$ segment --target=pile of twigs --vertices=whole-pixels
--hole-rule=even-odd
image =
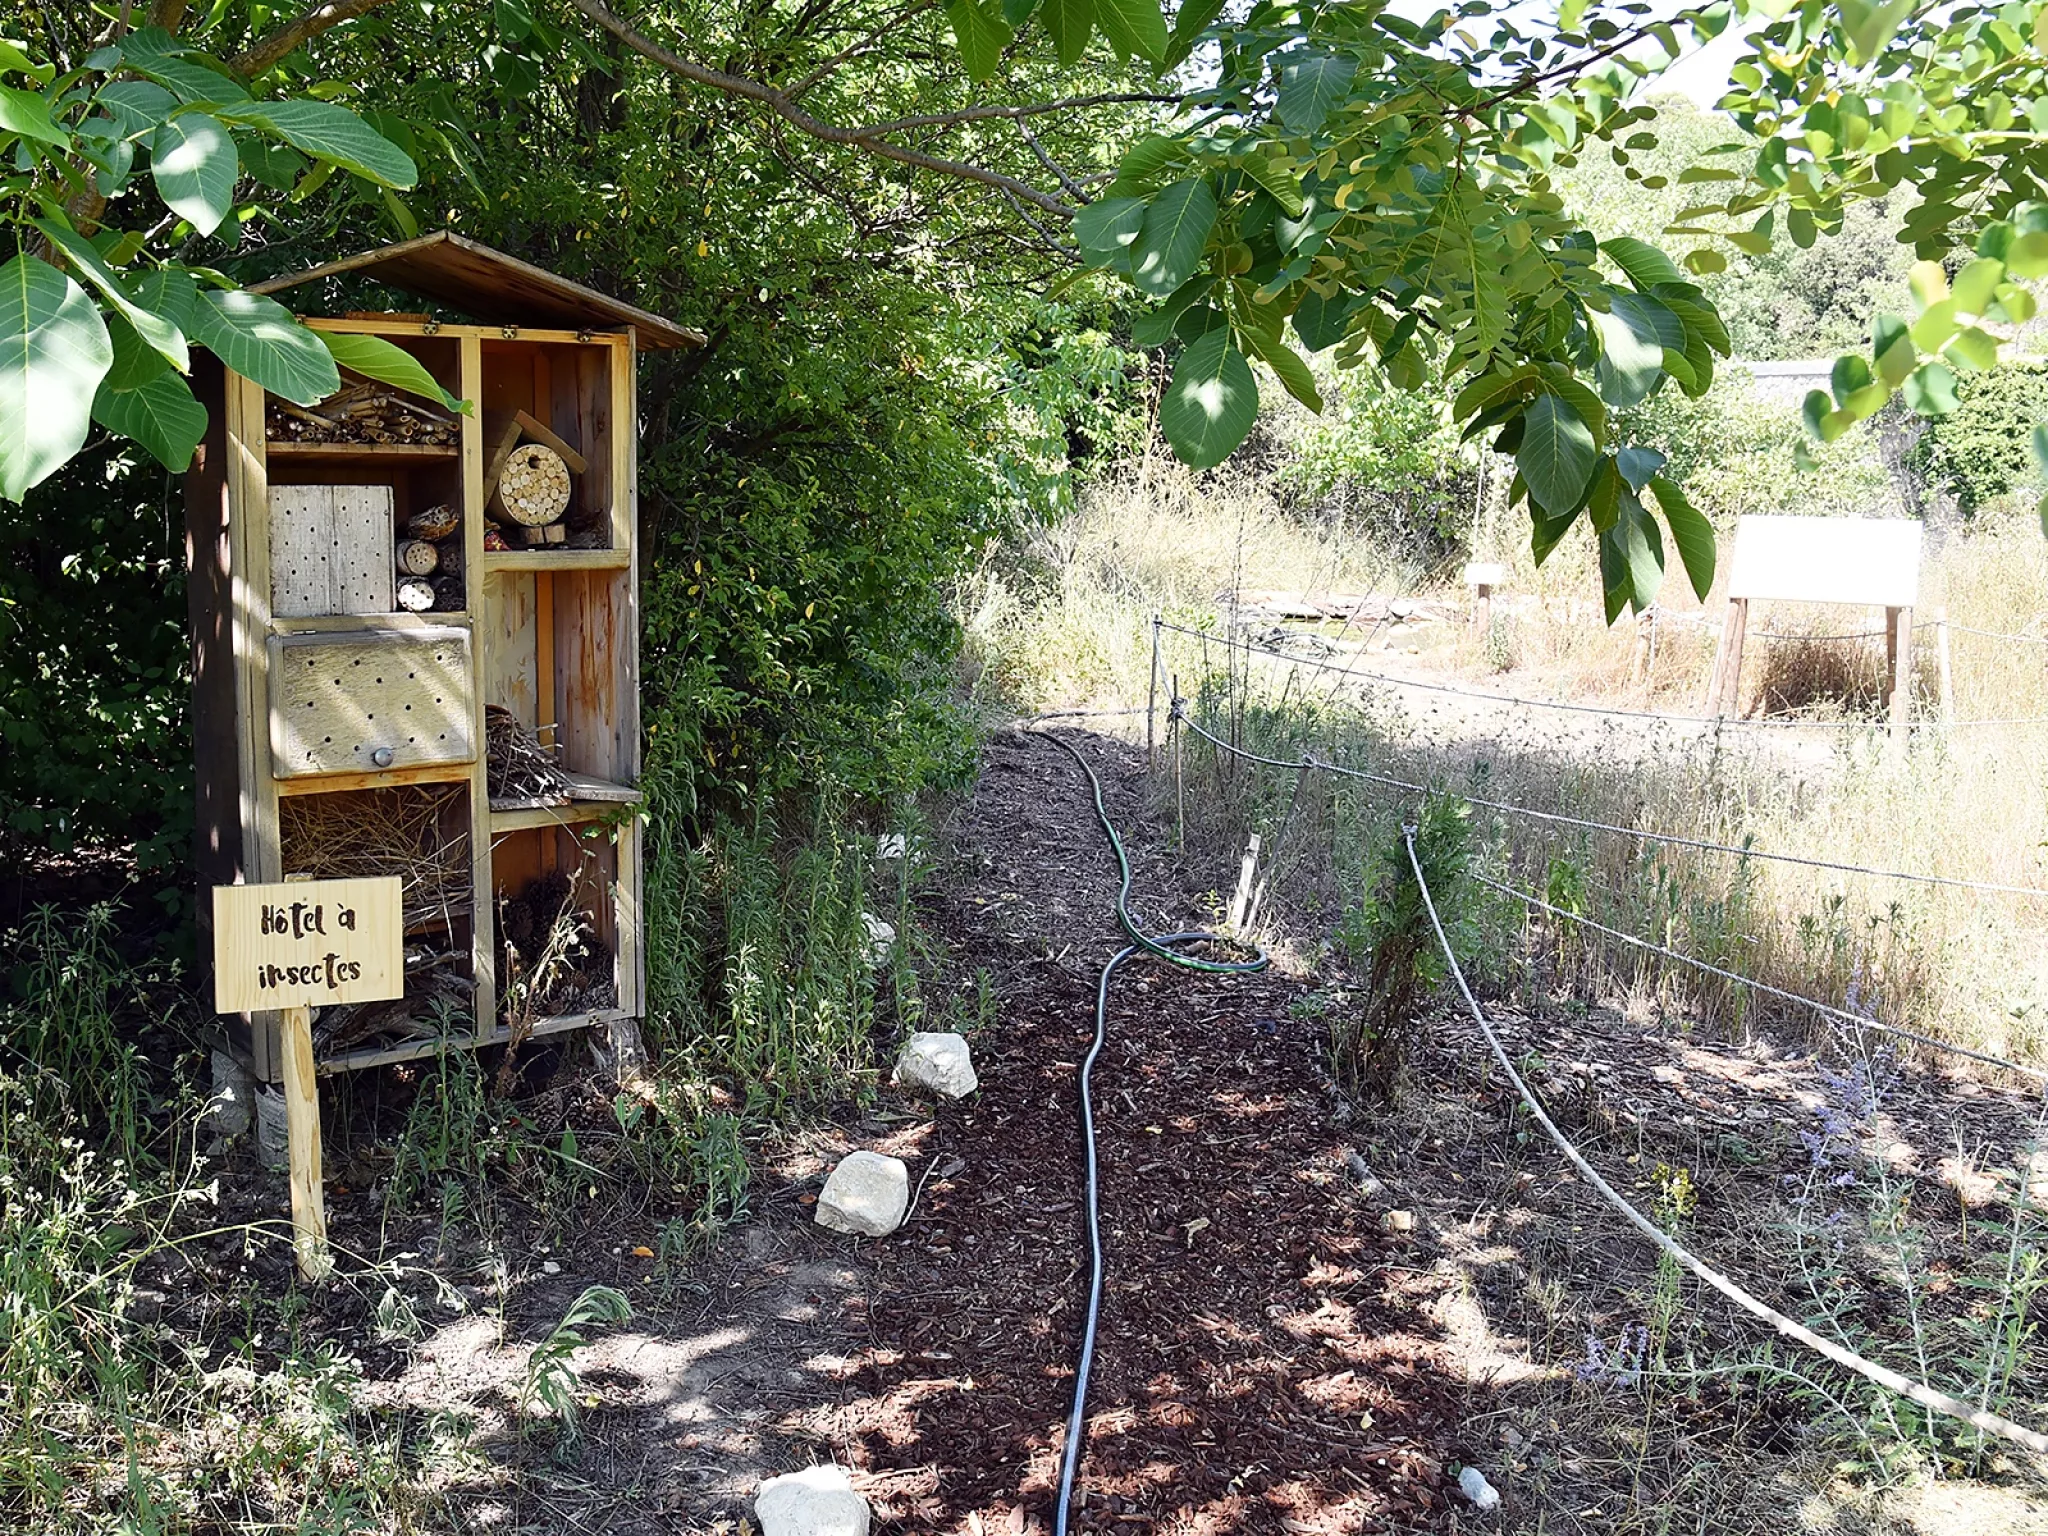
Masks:
[[[493,705],[487,706],[485,735],[488,794],[494,805],[502,807],[507,802],[533,802],[544,805],[566,804],[569,778],[539,741],[536,734],[507,709]]]

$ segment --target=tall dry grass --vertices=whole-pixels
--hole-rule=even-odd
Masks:
[[[1882,730],[1882,640],[1759,640],[1745,669],[1744,706],[1848,723],[1841,729],[1705,728],[1535,711],[1369,683],[1168,634],[1162,663],[1210,724],[1253,749],[1291,758],[1303,750],[1544,810],[1823,860],[2048,888],[2048,786],[2039,763],[2048,726],[1969,725],[1920,731],[1898,752]],[[1484,816],[1492,870],[1523,888],[1564,893],[1587,916],[1803,994],[1999,1054],[2048,1060],[2048,903],[1668,848],[1627,837]],[[1408,591],[1419,574],[1377,552],[1362,531],[1299,525],[1251,480],[1201,486],[1177,476],[1097,487],[1069,522],[1020,559],[987,567],[967,590],[962,615],[983,673],[1028,707],[1145,703],[1150,665],[1149,614],[1213,631],[1223,622],[1218,598],[1233,591]],[[1696,603],[1674,570],[1652,652],[1634,621],[1604,626],[1590,541],[1573,539],[1539,572],[1523,564],[1499,605],[1508,642],[1449,624],[1418,655],[1349,654],[1358,634],[1343,635],[1344,664],[1526,695],[1688,713],[1698,711],[1713,653],[1719,597]],[[1928,563],[1915,654],[1917,707],[1929,716],[1940,709],[1938,611],[1957,626],[2016,635],[2048,630],[2048,549],[2032,529],[1995,525],[1951,541]],[[1553,956],[1546,978],[1502,963],[1495,983],[1608,992],[1643,1010],[1745,1030],[1757,1016],[1751,997],[1607,941],[1561,945],[1552,924],[1496,913],[1505,950]],[[1315,784],[1297,810],[1276,912],[1308,937],[1359,898],[1372,842],[1393,832],[1402,804],[1358,785]],[[1950,629],[1948,643],[1954,714],[1961,722],[2048,716],[2048,649]],[[1292,792],[1291,774],[1208,760],[1190,747],[1191,818],[1218,843],[1254,827],[1273,838]],[[1878,629],[1882,615],[1781,606],[1752,615],[1752,629],[1790,636]],[[1762,1014],[1790,1027],[1812,1027],[1812,1014],[1771,1004]]]

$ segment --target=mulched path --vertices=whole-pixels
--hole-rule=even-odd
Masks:
[[[1388,1230],[1345,1170],[1347,1143],[1320,1075],[1321,1026],[1289,1015],[1299,987],[1278,976],[1214,977],[1130,962],[1113,983],[1110,1041],[1094,1073],[1108,1272],[1074,1530],[1170,1533],[1399,1531],[1436,1528],[1447,1503],[1442,1463],[1457,1451],[1450,1347],[1429,1324],[1428,1238]],[[924,914],[966,973],[985,967],[1005,999],[996,1028],[975,1043],[983,1089],[970,1104],[942,1108],[923,1145],[931,1172],[906,1235],[868,1248],[867,1343],[847,1361],[848,1398],[813,1424],[857,1464],[880,1526],[942,1531],[1048,1531],[1085,1301],[1086,1255],[1077,1090],[1099,965],[1122,944],[1113,919],[1114,869],[1077,769],[1051,745],[1010,734],[991,743],[979,788],[954,833],[969,863]],[[1157,932],[1202,922],[1179,877],[1150,856],[1171,841],[1142,800],[1142,755],[1104,737],[1074,737],[1104,778],[1110,808],[1139,861],[1138,898],[1179,895],[1168,911],[1140,912]]]

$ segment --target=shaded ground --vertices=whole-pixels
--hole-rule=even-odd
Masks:
[[[1301,988],[1279,977],[1217,977],[1131,966],[1114,985],[1110,1043],[1096,1069],[1104,1241],[1111,1256],[1081,1482],[1089,1495],[1077,1528],[1200,1532],[1413,1530],[1442,1505],[1440,1466],[1452,1447],[1456,1409],[1437,1330],[1419,1306],[1436,1287],[1412,1285],[1416,1241],[1384,1230],[1353,1182],[1319,1077],[1320,1030],[1289,1011]],[[871,1255],[870,1340],[849,1362],[850,1397],[806,1422],[849,1450],[881,1512],[920,1529],[1031,1529],[1048,1522],[1086,1287],[1075,1082],[1091,1029],[1096,966],[1122,942],[1108,919],[1112,869],[1078,772],[1047,744],[1005,737],[990,747],[982,783],[957,835],[985,857],[982,879],[948,889],[929,915],[962,964],[1008,976],[1000,1035],[980,1043],[984,1089],[975,1105],[942,1111],[924,1151],[937,1165],[911,1240],[880,1244]],[[1135,788],[1141,766],[1123,746],[1094,738],[1083,745],[1105,768],[1112,814],[1141,851],[1162,842]],[[1161,930],[1185,926],[1202,914],[1185,905],[1146,914]],[[1170,876],[1148,861],[1138,872],[1141,891],[1171,889]]]
[[[1842,1425],[1817,1435],[1818,1399],[1784,1376],[1733,1367],[1758,1356],[1761,1336],[1691,1284],[1666,1291],[1645,1251],[1531,1133],[1458,1017],[1441,1020],[1400,1111],[1354,1115],[1321,1075],[1323,994],[1290,977],[1214,978],[1132,965],[1116,983],[1109,1046],[1096,1070],[1108,1277],[1076,1529],[1140,1533],[1513,1531],[1559,1533],[1738,1531],[2033,1536],[2048,1530],[2036,1490],[2006,1468],[1994,1482],[1875,1497],[1837,1481]],[[738,1533],[760,1477],[823,1459],[848,1464],[884,1532],[1047,1532],[1086,1282],[1076,1088],[1100,962],[1122,944],[1112,919],[1113,871],[1077,771],[1049,744],[1007,734],[990,743],[980,785],[957,819],[921,920],[946,949],[945,984],[994,987],[997,1023],[975,1041],[982,1093],[934,1111],[885,1089],[873,1110],[773,1147],[747,1223],[679,1275],[645,1252],[665,1212],[616,1210],[569,1251],[517,1246],[491,1271],[429,1220],[383,1229],[336,1159],[335,1235],[356,1252],[408,1255],[400,1317],[372,1286],[317,1295],[303,1326],[361,1350],[362,1398],[447,1441],[440,1506],[419,1528],[501,1532]],[[1820,1284],[1883,1296],[1882,1268],[1855,1255],[1813,1272],[1786,1245],[1784,1198],[1812,1160],[1801,1136],[1828,1090],[1811,1055],[1660,1034],[1609,1009],[1570,1007],[1540,1022],[1501,1020],[1555,1113],[1619,1187],[1647,1208],[1679,1168],[1698,1199],[1687,1240],[1780,1305],[1810,1311]],[[2037,1103],[2017,1093],[1923,1076],[1895,1096],[1874,1140],[1952,1276],[1998,1259]],[[516,1405],[530,1353],[587,1283],[626,1289],[637,1317],[575,1352],[587,1439],[579,1458],[551,1461],[552,1427],[521,1433]],[[1215,898],[1166,857],[1172,826],[1147,803],[1141,751],[1079,735],[1137,858],[1139,918],[1158,931],[1209,921]],[[880,1243],[832,1236],[809,1221],[817,1187],[838,1155],[860,1145],[905,1157],[918,1197],[905,1229]],[[1672,1339],[1669,1376],[1632,1384],[1582,1377],[1588,1344],[1658,1320]],[[612,1113],[604,1086],[566,1077],[542,1110],[597,1137]],[[1920,1299],[1936,1348],[1960,1348],[1977,1292],[1960,1283]],[[1481,1518],[1450,1488],[1459,1461],[1482,1466],[1506,1495],[1500,1515]],[[1842,1320],[1904,1351],[1894,1307]]]

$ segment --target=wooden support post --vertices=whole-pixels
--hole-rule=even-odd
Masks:
[[[1912,622],[1910,607],[1898,607],[1886,609],[1887,666],[1890,695],[1891,736],[1895,743],[1903,743],[1909,726],[1911,670],[1911,644]]]
[[[1279,868],[1279,864],[1309,776],[1313,769],[1313,763],[1305,761],[1303,766],[1297,770],[1297,777],[1284,813],[1270,848],[1266,852],[1264,867],[1255,883],[1244,919],[1244,927],[1249,928],[1256,924],[1263,906],[1265,896]]]
[[[1245,926],[1251,901],[1254,879],[1258,865],[1261,840],[1259,834],[1251,833],[1241,864],[1239,878],[1228,912],[1228,925],[1233,929],[1241,930]]]
[[[1182,731],[1178,715],[1180,696],[1177,673],[1171,678],[1171,693],[1172,705],[1176,712],[1173,721],[1172,741],[1176,787],[1177,818],[1176,823],[1176,852],[1185,850],[1185,797],[1184,793]]]
[[[1728,716],[1737,713],[1741,662],[1746,635],[1748,599],[1729,598],[1705,706],[1706,712],[1718,716]]]
[[[1160,668],[1161,620],[1156,612],[1152,617],[1152,629],[1149,678],[1148,684],[1147,737],[1147,759],[1148,773],[1156,772],[1157,764],[1155,740],[1157,696]]]
[[[328,1246],[322,1182],[322,1152],[316,1071],[311,1031],[311,1008],[302,1006],[281,1011],[281,1031],[294,1251],[301,1279],[318,1283],[330,1273],[334,1265]]]
[[[1936,629],[1939,685],[1939,706],[1944,727],[1952,729],[1954,722],[1954,705],[1949,630],[1945,609],[1937,613],[1935,621]]]

